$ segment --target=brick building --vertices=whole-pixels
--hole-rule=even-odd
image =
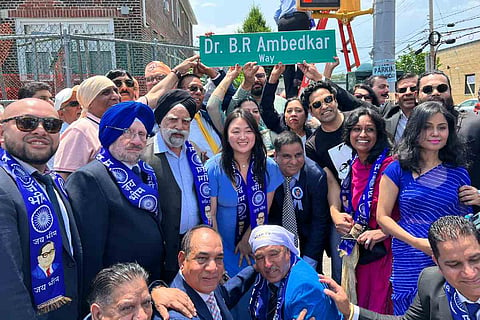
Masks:
[[[480,87],[480,55],[475,53],[480,52],[480,40],[474,41],[454,46],[451,45],[440,50],[438,50],[437,55],[440,64],[439,69],[446,73],[449,77],[451,81],[453,99],[456,104],[460,103],[465,100],[477,97],[477,93]]]
[[[102,74],[113,68],[127,69],[142,82],[142,77],[145,64],[155,59],[164,61],[168,64],[173,65],[193,54],[192,46],[193,40],[192,26],[197,24],[196,17],[188,0],[0,0],[0,83],[2,87],[0,97],[14,98],[16,89],[26,82],[36,80],[50,82],[56,91],[65,87],[67,76],[69,84],[74,84],[93,74]],[[17,35],[17,38],[7,38],[2,35]],[[179,45],[165,47],[163,43]],[[102,39],[121,39],[116,41]]]

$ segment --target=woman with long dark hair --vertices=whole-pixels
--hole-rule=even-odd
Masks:
[[[391,289],[389,279],[391,272],[392,261],[391,250],[391,238],[383,232],[377,222],[376,215],[380,182],[382,173],[393,160],[391,156],[391,144],[385,128],[385,121],[377,111],[368,107],[361,107],[354,110],[345,121],[343,137],[345,142],[353,151],[353,156],[350,162],[349,174],[342,182],[341,190],[336,184],[329,192],[334,192],[338,201],[331,208],[331,215],[338,232],[344,235],[339,247],[347,256],[343,260],[345,271],[342,275],[342,284],[347,281],[352,284],[349,291],[351,297],[356,296],[358,305],[369,310],[385,314],[392,314]]]
[[[248,242],[251,227],[261,224],[266,223],[268,211],[272,201],[275,189],[282,183],[283,177],[278,167],[274,161],[266,156],[266,152],[257,123],[251,113],[242,109],[235,109],[226,119],[222,140],[222,153],[212,158],[205,164],[208,172],[211,191],[211,209],[214,226],[222,236],[224,244],[224,259],[227,272],[232,276],[240,271],[241,267],[250,264],[249,256],[251,252]]]
[[[458,192],[460,187],[471,184],[465,167],[464,145],[460,142],[456,132],[456,124],[454,116],[439,102],[429,101],[416,106],[408,121],[402,138],[397,148],[398,160],[394,161],[385,171],[381,181],[377,215],[377,219],[383,230],[394,237],[392,242],[393,266],[391,279],[393,288],[392,298],[394,305],[394,314],[402,316],[412,302],[417,290],[417,282],[420,271],[426,267],[434,265],[431,248],[427,239],[429,225],[440,217],[448,215],[464,215],[471,212],[471,208],[460,201]],[[391,214],[398,197],[400,216],[398,222],[391,218]]]

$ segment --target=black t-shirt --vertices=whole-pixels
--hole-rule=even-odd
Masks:
[[[326,167],[333,172],[338,181],[340,181],[339,176],[339,171],[344,172],[342,169],[347,169],[347,162],[351,157],[351,149],[344,144],[342,136],[343,132],[344,121],[339,129],[332,132],[325,132],[320,126],[306,142],[306,155],[311,159],[318,163],[322,168]],[[342,178],[342,174],[340,174],[340,178]]]

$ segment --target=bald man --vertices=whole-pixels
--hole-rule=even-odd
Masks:
[[[10,104],[6,110],[0,123],[0,137],[3,141],[0,151],[0,272],[1,276],[0,295],[0,310],[11,319],[21,320],[42,319],[54,320],[59,319],[79,319],[79,281],[81,258],[82,253],[79,236],[70,205],[62,188],[63,182],[60,176],[48,171],[46,164],[58,148],[60,131],[62,124],[57,112],[51,104],[40,99],[28,98]],[[45,277],[33,277],[35,270],[43,265],[43,260],[51,260],[56,267],[45,271]],[[53,243],[46,251],[44,245],[49,242]]]

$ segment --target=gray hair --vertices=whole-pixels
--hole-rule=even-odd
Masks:
[[[144,280],[147,285],[148,283],[148,273],[138,263],[119,263],[107,268],[101,270],[96,276],[92,282],[90,288],[90,294],[87,299],[89,305],[96,303],[100,305],[108,305],[112,303],[112,297],[114,290],[118,288],[124,284],[139,278]]]
[[[461,237],[466,237],[471,236],[475,237],[478,243],[480,244],[480,234],[473,223],[465,218],[460,216],[443,216],[431,224],[428,234],[428,239],[434,255],[437,260],[440,255],[438,248],[438,242],[445,242],[451,240],[457,240]]]

